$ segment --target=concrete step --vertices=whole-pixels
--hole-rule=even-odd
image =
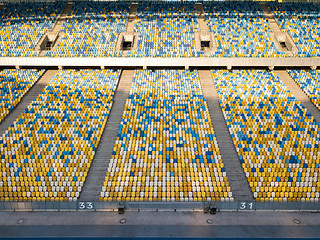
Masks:
[[[304,107],[306,107],[310,114],[315,118],[318,123],[320,123],[320,112],[316,106],[312,103],[310,99],[306,94],[292,78],[286,70],[276,70],[275,72],[286,86],[296,99],[297,99],[302,103]]]
[[[0,136],[4,135],[3,134],[19,116],[23,113],[26,108],[42,91],[47,85],[50,81],[57,71],[58,70],[47,70],[34,85],[25,95],[20,102],[14,109],[0,124]]]
[[[85,201],[98,201],[103,184],[106,174],[110,159],[112,155],[113,148],[116,138],[120,124],[125,106],[126,100],[128,99],[133,77],[134,70],[123,70],[117,88],[114,98],[114,102],[105,128],[102,135],[99,145],[92,163],[82,191],[80,194],[80,200]]]
[[[65,21],[66,18],[70,12],[73,6],[73,3],[67,3],[65,7],[57,19],[52,29],[48,35],[53,34],[51,35],[55,35],[59,33],[62,26]],[[44,34],[41,38],[37,44],[35,48],[36,51],[39,51],[39,57],[43,57],[46,51],[47,50],[41,50],[40,47],[43,42],[44,39],[47,34]],[[61,36],[58,36],[57,40],[56,40],[52,49],[53,50],[55,49],[61,39]]]
[[[277,22],[269,8],[267,4],[265,3],[260,3],[260,6],[264,13],[264,14],[268,20],[269,24],[273,31],[281,31],[281,30],[278,24],[277,23]]]
[[[54,26],[52,30],[52,32],[59,32],[62,26],[65,21],[66,18],[70,12],[73,6],[73,4],[69,4],[69,2],[65,7],[61,13]]]
[[[130,7],[129,14],[127,21],[126,29],[126,33],[131,34],[133,34],[134,28],[135,20],[137,13],[138,7],[138,3],[132,3]]]
[[[239,160],[226,124],[223,115],[221,108],[220,109],[218,94],[214,84],[210,70],[199,70],[199,75],[202,88],[203,94],[208,106],[211,119],[213,124],[214,130],[220,151],[221,155],[227,174],[232,193],[236,201],[253,201],[253,195],[250,189],[242,167]]]
[[[276,19],[270,10],[267,4],[265,3],[261,3],[260,1],[260,6],[264,13],[269,23],[269,25],[271,28],[270,37],[273,42],[278,50],[287,52],[292,55],[292,54],[298,50],[292,38],[288,32],[283,33],[283,32],[278,23]],[[280,33],[284,34],[289,38],[287,38],[290,43],[290,45],[293,47],[290,50],[285,47],[281,46],[276,36],[280,34]]]
[[[202,3],[196,3],[195,5],[196,13],[198,21],[199,29],[200,27],[200,32],[209,32],[208,26],[207,25],[205,21],[204,12],[203,6]]]
[[[196,13],[198,21],[199,30],[200,31],[195,33],[195,44],[198,51],[203,51],[203,49],[201,49],[201,41],[200,39],[202,35],[209,36],[210,36],[210,41],[211,41],[209,49],[205,49],[204,52],[205,56],[210,56],[213,51],[214,53],[217,49],[217,43],[215,35],[215,33],[211,32],[210,31],[206,23],[205,18],[205,14],[202,3],[196,3],[195,5]]]

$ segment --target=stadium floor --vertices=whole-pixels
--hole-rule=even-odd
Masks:
[[[128,238],[132,237],[145,239],[148,238],[173,238],[177,239],[188,238],[274,238],[319,238],[320,234],[319,230],[320,224],[319,212],[315,213],[309,212],[297,212],[258,211],[254,212],[218,212],[214,215],[206,214],[202,212],[125,212],[122,216],[116,212],[0,212],[0,238],[13,238],[17,237],[22,238],[59,238],[63,237],[72,238]],[[120,222],[125,219],[125,223]]]

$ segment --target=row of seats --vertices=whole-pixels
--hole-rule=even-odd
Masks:
[[[135,70],[132,86],[129,97],[126,102],[114,148],[100,196],[100,200],[107,201],[187,201],[191,202],[202,201],[232,201],[233,199],[208,110],[207,104],[203,96],[197,71],[181,70]]]
[[[5,132],[0,138],[0,201],[74,201],[78,198],[94,156],[113,103],[113,98],[120,74],[120,70],[59,70],[50,82],[41,93],[25,110]]]
[[[271,28],[262,10],[257,2],[251,2],[232,1],[228,2],[206,2],[203,4],[207,26],[209,27],[210,31],[214,32],[216,36],[217,46],[217,51],[212,55],[216,57],[284,57],[288,55],[284,52],[279,52],[277,49],[270,36]]]
[[[290,2],[282,3],[272,2],[268,3],[271,10],[273,14],[277,19],[280,28],[285,30],[289,33],[292,38],[298,49],[297,56],[302,57],[320,57],[320,30],[319,32],[320,24],[320,7],[318,4],[300,3],[288,3]]]
[[[213,82],[217,88],[221,107],[232,139],[255,199],[262,202],[275,201],[318,201],[320,189],[319,165],[320,161],[320,125],[300,102],[292,95],[274,72],[261,70],[235,70],[231,72],[222,70],[212,70]]]
[[[19,3],[7,3],[0,11],[0,33],[1,37],[0,42],[0,56],[5,57],[18,57],[22,56],[31,57],[37,57],[40,51],[34,51],[36,46],[43,34],[49,32],[52,28],[59,14],[62,10],[65,4],[61,2],[51,3],[30,3],[24,2],[23,4]]]
[[[129,11],[130,3],[128,2],[77,2],[72,8],[67,20],[64,23],[61,29],[62,37],[57,46],[53,51],[49,51],[45,53],[45,56],[56,57],[56,56],[63,57],[116,57],[121,56],[121,51],[116,51],[117,40],[121,32],[125,31],[127,19]]]
[[[320,72],[315,70],[308,70],[310,71],[302,70],[290,70],[288,71],[292,78],[297,82],[300,87],[308,96],[311,100],[314,105],[320,110]]]
[[[73,6],[69,15],[61,28],[62,36],[57,46],[54,50],[46,52],[44,56],[53,57],[121,57],[121,51],[116,51],[117,40],[121,32],[125,32],[130,6],[130,2],[79,2]],[[194,32],[199,31],[194,2],[159,2],[139,2],[134,31],[139,34],[137,48],[133,51],[129,51],[128,56],[137,57],[203,57],[205,52],[196,50]],[[289,53],[277,49],[270,36],[271,28],[259,4],[255,2],[203,2],[207,27],[216,35],[217,49],[211,56],[220,57],[287,57]],[[22,4],[8,3],[0,10],[1,24],[0,36],[1,34],[0,56],[27,56],[31,57],[38,56],[39,52],[34,50],[42,35],[51,30],[58,16],[66,5],[62,2],[54,3],[26,3]],[[286,3],[279,3],[273,2],[268,4],[281,28],[289,32],[297,46],[299,51],[297,57],[312,57],[319,56],[320,48],[320,39],[318,30],[320,26],[319,17],[319,6],[314,4]]]
[[[0,123],[14,108],[21,100],[22,98],[37,81],[41,76],[45,70],[23,69],[6,69],[1,71],[0,72]]]
[[[139,2],[138,9],[134,29],[139,35],[137,46],[137,49],[133,51],[129,51],[128,56],[137,57],[198,57],[204,54],[201,52],[197,52],[195,44],[195,31],[199,31],[198,26],[198,22],[196,14],[194,2],[174,3],[153,1],[155,2]]]

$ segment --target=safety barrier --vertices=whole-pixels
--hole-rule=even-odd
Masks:
[[[51,58],[39,57],[32,58],[24,57],[4,57],[0,59],[0,66],[9,67],[21,66],[22,67],[79,67],[99,67],[103,66],[108,67],[135,67],[139,68],[146,67],[144,68],[153,67],[181,67],[185,68],[198,67],[205,67],[209,68],[218,67],[270,67],[268,66],[277,67],[301,67],[320,66],[320,58],[216,58],[212,57],[196,58],[171,58],[143,57],[139,58],[123,57],[106,58],[84,57],[75,58],[69,57],[64,58],[64,57]]]
[[[254,211],[297,211],[320,212],[320,202],[307,202],[303,203],[299,202],[291,203],[278,203],[280,202],[266,203],[245,201],[239,202],[179,202],[175,203],[167,202],[126,202],[122,203],[118,202],[110,202],[80,201],[78,202],[0,202],[0,211],[119,211],[119,209],[124,209],[124,211],[199,211],[206,211],[212,209],[217,212],[222,211],[232,211],[236,212],[247,211],[247,212]]]

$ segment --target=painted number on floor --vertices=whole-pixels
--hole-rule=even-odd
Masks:
[[[78,202],[78,209],[81,210],[94,210],[94,203],[92,202]]]
[[[252,202],[240,202],[239,205],[239,210],[254,210],[254,206]]]

